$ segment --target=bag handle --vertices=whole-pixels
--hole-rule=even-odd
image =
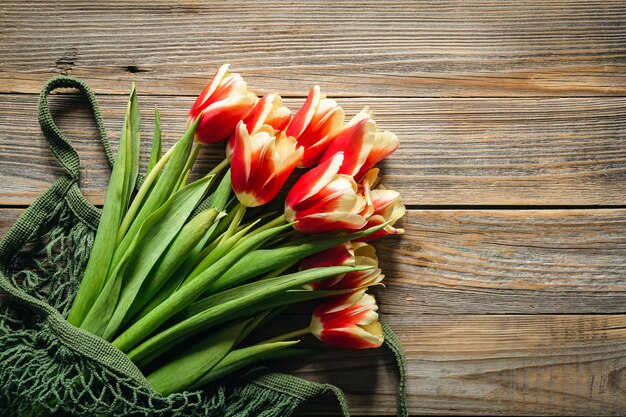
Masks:
[[[78,180],[80,163],[78,154],[67,137],[65,137],[55,123],[50,112],[48,104],[47,97],[52,91],[58,88],[74,88],[79,90],[89,101],[104,150],[110,167],[112,167],[114,162],[113,156],[105,129],[104,123],[97,100],[92,90],[81,80],[75,77],[65,76],[59,76],[51,79],[45,84],[40,94],[38,113],[38,119],[43,133],[53,153],[73,180]]]
[[[406,362],[404,350],[398,338],[389,326],[381,319],[379,319],[383,328],[385,339],[385,344],[393,354],[395,358],[398,371],[397,403],[397,417],[408,417],[408,411],[406,401]]]

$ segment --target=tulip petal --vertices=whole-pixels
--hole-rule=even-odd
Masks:
[[[343,161],[344,156],[343,153],[338,153],[315,168],[302,175],[290,191],[286,199],[286,207],[292,207],[316,194],[330,182],[337,173]]]
[[[311,121],[320,100],[320,89],[318,85],[315,85],[310,91],[304,104],[301,108],[295,115],[287,128],[286,135],[298,138],[304,131]]]
[[[318,125],[311,124],[301,136],[297,138],[299,143],[305,147],[305,153],[302,161],[300,167],[309,167],[319,162],[321,156],[340,130],[344,120],[344,111],[341,107],[337,107],[321,118]]]
[[[383,336],[378,336],[371,333],[360,328],[356,327],[357,328],[324,330],[321,334],[320,340],[331,346],[350,349],[358,349],[377,348],[381,346],[384,340]]]
[[[325,213],[310,215],[302,218],[298,218],[298,223],[294,225],[294,228],[299,231],[305,233],[322,233],[328,231],[333,231],[347,229],[351,230],[364,228],[366,222],[365,218],[357,214],[345,212],[335,212],[333,213]]]
[[[372,149],[367,159],[355,177],[358,180],[379,162],[395,151],[399,145],[399,141],[396,135],[388,131],[376,132]]]
[[[231,135],[240,121],[254,103],[254,97],[250,95],[239,96],[233,96],[211,104],[203,111],[200,117],[200,121],[196,130],[196,139],[203,143],[209,143],[222,141]]]
[[[300,264],[300,270],[312,269],[317,267],[338,266],[354,266],[355,264],[354,252],[350,242],[346,242],[330,249],[318,253],[302,260]]]
[[[223,64],[218,70],[210,82],[201,93],[196,100],[192,106],[190,110],[189,114],[191,118],[195,119],[206,106],[204,105],[209,99],[215,91],[227,73],[229,68],[230,64]]]
[[[259,206],[268,202],[276,196],[300,160],[303,152],[302,148],[296,149],[296,141],[281,132],[276,136],[273,128],[268,125],[262,125],[257,132],[251,135],[243,122],[240,122],[235,139],[235,144],[231,159],[231,173],[234,190],[240,202],[249,207]]]
[[[342,166],[339,172],[345,174],[352,176],[356,175],[365,163],[373,147],[375,135],[377,127],[366,108],[355,116],[336,136],[329,145],[321,159],[323,161],[335,153],[341,151],[345,152],[346,157]]]

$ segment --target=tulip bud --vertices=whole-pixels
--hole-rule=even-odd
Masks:
[[[336,136],[326,150],[321,159],[322,162],[341,150],[347,156],[338,173],[352,176],[358,181],[376,164],[392,153],[397,149],[399,141],[396,135],[387,131],[380,131],[374,121],[367,106],[353,118]]]
[[[354,349],[377,348],[384,342],[383,330],[377,312],[378,307],[373,296],[365,293],[365,289],[348,294],[333,297],[320,305],[314,310],[310,326],[311,333],[321,341],[331,346]]]
[[[232,74],[228,73],[229,64],[221,66],[209,84],[201,93],[189,111],[188,124],[192,123],[196,118],[201,117],[195,132],[195,139],[202,143],[218,142],[226,139],[232,135],[239,121],[245,117],[252,108],[258,99],[256,95],[248,90],[247,85],[240,74]]]
[[[380,283],[384,277],[378,267],[378,260],[374,247],[364,242],[347,242],[328,250],[316,254],[302,260],[300,266],[300,271],[314,268],[332,266],[372,266],[372,269],[351,272],[308,284],[306,288],[317,290],[325,290],[358,289],[364,287],[368,287]]]
[[[344,110],[338,106],[335,100],[325,98],[325,96],[320,94],[320,90],[319,86],[314,86],[311,90],[303,106],[295,115],[287,128],[287,135],[292,136],[299,142],[297,143],[305,148],[305,153],[299,167],[309,167],[317,163],[320,157],[326,148],[341,128],[344,122]]]
[[[261,126],[256,133],[250,135],[245,124],[241,121],[238,126],[231,162],[231,170],[232,188],[240,202],[247,207],[255,207],[266,203],[273,199],[279,191],[302,157],[303,151],[302,147],[297,147],[296,139],[286,136],[284,132],[277,133],[271,126],[265,125]]]
[[[360,214],[366,206],[364,197],[357,193],[358,188],[356,183],[351,177],[337,173],[344,159],[343,153],[337,153],[336,155],[303,175],[294,185],[287,196],[285,207],[285,217],[289,222],[298,221],[294,226],[298,231],[306,233],[319,233],[329,231],[348,229],[360,229],[366,224],[366,219]]]
[[[277,131],[283,130],[291,120],[292,116],[290,110],[282,105],[282,98],[277,94],[267,94],[261,98],[243,120],[250,135],[254,134],[264,125],[268,125]],[[229,140],[226,152],[230,156],[234,147],[237,132],[234,131]]]

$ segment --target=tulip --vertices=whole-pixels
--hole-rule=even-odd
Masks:
[[[380,131],[373,119],[369,110],[366,106],[362,111],[357,114],[337,135],[330,144],[321,158],[321,162],[331,157],[336,153],[341,151],[345,153],[346,157],[338,173],[352,176],[358,181],[376,164],[392,153],[397,149],[399,141],[396,135],[388,131]]]
[[[278,131],[283,130],[291,120],[292,117],[291,112],[287,107],[283,106],[281,97],[277,94],[267,94],[260,99],[252,109],[245,117],[243,121],[247,128],[249,134],[254,134],[264,125],[268,125]],[[235,143],[235,139],[237,132],[235,131],[230,137],[227,149],[227,155],[231,155]]]
[[[337,347],[355,349],[375,348],[381,346],[384,340],[383,331],[376,311],[378,307],[373,296],[365,293],[365,288],[349,294],[334,297],[321,304],[314,310],[310,326],[311,333],[321,341],[329,345]]]
[[[247,85],[240,74],[232,74],[228,73],[229,64],[221,66],[209,84],[201,93],[189,111],[188,125],[192,123],[196,118],[201,117],[195,133],[196,140],[202,143],[218,142],[229,138],[234,131],[239,121],[243,119],[253,107],[258,99],[256,95],[248,90]]]
[[[242,205],[249,207],[253,207],[265,204],[274,198],[301,159],[304,151],[302,147],[297,147],[296,141],[291,137],[286,136],[284,132],[277,133],[271,126],[265,125],[261,126],[256,133],[250,135],[245,124],[241,121],[237,128],[237,133],[231,161],[231,172],[232,188]]]
[[[366,208],[360,213],[368,219],[364,229],[387,223],[385,227],[378,231],[359,239],[361,241],[369,241],[392,234],[403,234],[405,231],[401,228],[395,228],[394,225],[406,212],[405,206],[401,203],[400,194],[396,191],[386,189],[380,182],[378,175],[379,170],[375,168],[367,172],[359,185],[359,189],[364,196],[366,201]]]
[[[287,136],[293,136],[305,149],[304,156],[299,167],[309,167],[317,163],[320,157],[326,148],[336,135],[341,128],[344,122],[344,112],[342,108],[338,106],[335,100],[325,98],[325,96],[320,94],[320,90],[319,86],[314,86],[311,90],[303,106],[295,115],[287,128]]]
[[[317,233],[329,231],[348,229],[361,229],[366,223],[365,217],[360,214],[366,207],[365,198],[357,193],[359,187],[351,176],[337,174],[345,156],[340,152],[305,174],[296,182],[286,197],[285,210],[285,217],[289,222],[298,221],[294,226],[298,231],[306,233]]]
[[[355,289],[372,286],[381,282],[384,278],[378,265],[378,260],[374,247],[364,242],[348,242],[309,257],[301,261],[300,270],[305,270],[318,267],[337,266],[350,266],[363,265],[372,266],[373,269],[351,272],[329,278],[319,281],[315,281],[307,285],[308,289],[326,290]]]

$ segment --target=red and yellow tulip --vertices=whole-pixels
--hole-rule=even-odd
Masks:
[[[285,217],[289,222],[298,221],[294,226],[298,231],[306,233],[319,233],[329,231],[348,229],[361,229],[366,223],[366,218],[360,214],[366,208],[366,202],[363,196],[358,193],[358,186],[352,177],[337,173],[344,160],[344,154],[340,152],[303,175],[295,184],[287,195],[285,207]]]
[[[378,348],[384,341],[383,331],[377,312],[378,307],[374,298],[362,289],[349,294],[334,297],[329,299],[320,305],[314,310],[310,326],[311,333],[321,341],[332,346],[353,349]]]
[[[249,134],[254,134],[264,125],[269,125],[277,131],[282,131],[289,123],[292,117],[291,110],[282,105],[282,98],[277,94],[267,94],[261,98],[243,120]],[[227,155],[231,155],[235,143],[235,139],[237,132],[235,131],[230,137],[226,151]]]
[[[344,122],[344,110],[339,106],[335,100],[325,98],[320,92],[319,86],[314,86],[310,91],[308,96],[302,108],[295,114],[286,131],[287,135],[294,137],[298,142],[298,144],[304,147],[305,152],[299,167],[309,167],[314,165],[319,161],[320,157],[330,143],[342,127]]]
[[[249,112],[258,100],[257,96],[248,90],[247,84],[239,74],[228,72],[229,65],[225,64],[220,67],[209,84],[201,93],[189,111],[188,126],[200,116],[199,123],[195,131],[195,139],[202,143],[218,142],[229,138],[233,133],[237,125]]]
[[[298,147],[296,141],[282,132],[276,132],[270,125],[262,125],[256,132],[250,135],[245,124],[241,121],[237,128],[233,152],[231,159],[231,172],[232,188],[240,202],[247,207],[253,207],[265,204],[274,198],[301,159],[304,151],[302,147]]]
[[[388,131],[380,131],[367,107],[360,112],[341,130],[330,144],[323,155],[321,161],[328,159],[338,152],[344,152],[345,159],[338,173],[352,176],[358,181],[373,167],[397,149],[399,142],[396,135]]]

